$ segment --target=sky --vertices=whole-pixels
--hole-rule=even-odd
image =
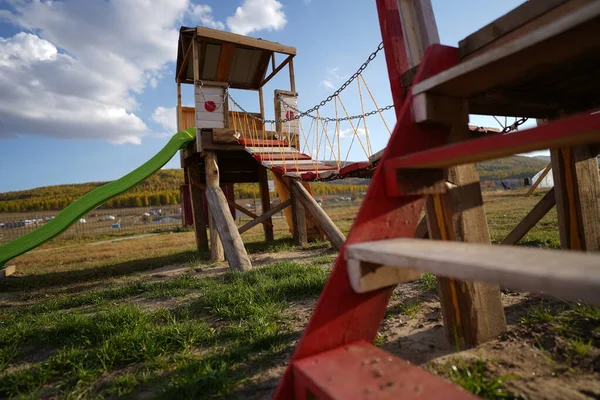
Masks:
[[[12,191],[59,184],[114,180],[134,169],[160,150],[175,131],[176,86],[174,79],[179,27],[200,25],[273,41],[298,48],[294,62],[299,108],[306,109],[324,99],[354,73],[381,41],[375,1],[318,0],[123,0],[0,0],[0,192]],[[519,5],[523,0],[432,0],[441,43],[457,47],[459,40]],[[363,75],[379,107],[392,103],[384,55],[381,51]],[[366,120],[373,153],[384,147],[389,137],[381,118],[374,116]],[[280,73],[264,89],[267,119],[273,117],[273,93],[275,89],[289,90],[287,73]],[[358,88],[354,84],[341,95],[349,115],[361,114]],[[258,100],[254,93],[235,91],[231,95],[250,111],[258,111]],[[363,161],[366,156],[357,139],[347,154],[348,160]],[[351,145],[353,128],[348,123],[340,127],[344,152]],[[191,85],[183,85],[183,104],[191,105],[193,101]],[[472,116],[471,123],[478,125],[499,126],[492,120]],[[364,111],[376,109],[363,85]],[[321,109],[322,115],[334,116],[333,104]],[[391,129],[394,124],[393,111],[383,114]],[[179,157],[175,156],[165,168],[179,168]],[[307,132],[315,132],[307,120],[303,125]],[[362,136],[364,142],[364,127],[355,127]],[[335,126],[319,127],[333,133]],[[315,146],[312,141],[306,147],[314,152]]]

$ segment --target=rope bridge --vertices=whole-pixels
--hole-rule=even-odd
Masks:
[[[355,177],[370,177],[384,151],[374,152],[368,117],[378,116],[386,132],[385,144],[392,132],[383,112],[394,108],[393,104],[380,108],[362,73],[383,48],[383,42],[376,49],[350,78],[343,83],[337,90],[325,99],[306,111],[301,111],[296,104],[296,96],[277,94],[276,99],[279,118],[271,120],[262,118],[255,114],[247,111],[233,98],[228,89],[224,95],[223,102],[228,101],[234,131],[239,135],[239,143],[260,163],[278,174],[306,181],[323,181]],[[470,130],[482,133],[504,134],[517,129],[527,118],[516,119],[510,124],[504,117],[504,125],[498,118],[494,117],[502,129],[476,127],[469,125]],[[361,111],[351,116],[341,96],[341,92],[355,84]],[[364,157],[364,161],[356,162],[348,162],[353,147],[359,147]],[[320,111],[326,104],[332,105],[333,116],[323,116]],[[371,111],[365,111],[369,106]],[[345,140],[351,138],[350,143]]]

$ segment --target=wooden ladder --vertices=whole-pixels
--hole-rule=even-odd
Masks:
[[[486,282],[600,304],[600,255],[563,250],[546,250],[459,242],[451,235],[445,237],[446,241],[413,239],[426,199],[439,199],[438,212],[428,213],[429,230],[453,231],[452,219],[447,219],[448,193],[464,190],[468,185],[447,183],[448,168],[525,152],[600,142],[600,114],[580,113],[524,131],[450,143],[457,126],[465,125],[469,101],[482,107],[480,94],[504,86],[515,90],[517,81],[526,88],[526,79],[538,65],[535,60],[514,64],[524,54],[533,54],[545,63],[554,61],[568,65],[573,60],[584,60],[600,51],[600,30],[592,28],[600,23],[600,1],[596,1],[524,36],[461,63],[459,49],[435,44],[428,47],[412,80],[412,91],[394,92],[398,123],[375,171],[368,191],[302,337],[275,394],[275,399],[473,399],[472,395],[457,387],[372,345],[384,316],[390,296],[396,284],[416,279],[424,271],[457,280]],[[408,56],[391,47],[405,44],[397,0],[377,0],[385,47],[392,86],[398,87],[398,76],[407,69],[400,65]],[[506,104],[486,105],[490,114],[500,115]],[[558,82],[547,70],[548,81]]]

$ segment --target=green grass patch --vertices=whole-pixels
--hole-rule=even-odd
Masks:
[[[447,374],[450,380],[470,392],[482,398],[491,400],[500,399],[516,399],[520,398],[506,388],[505,383],[507,380],[517,378],[514,376],[493,376],[488,372],[487,367],[488,361],[480,360],[476,360],[469,363],[463,361],[442,367],[442,373]]]
[[[424,272],[421,277],[416,281],[417,285],[422,292],[432,293],[437,291],[438,285],[437,279],[434,274],[428,272]]]
[[[41,296],[29,304],[0,313],[0,397],[89,397],[124,396],[140,390],[149,391],[162,398],[190,398],[219,396],[232,392],[252,374],[273,364],[273,356],[287,349],[291,334],[295,334],[286,311],[294,301],[317,297],[328,275],[321,267],[282,262],[243,274],[229,273],[216,277],[181,276],[174,279],[155,282],[136,281],[88,292],[64,294],[48,298]],[[156,299],[187,295],[198,294],[169,308],[144,306]]]

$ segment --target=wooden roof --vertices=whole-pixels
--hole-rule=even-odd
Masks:
[[[258,89],[287,63],[296,53],[295,48],[264,40],[212,29],[203,27],[190,28],[181,26],[178,47],[176,80],[180,79],[182,83],[194,83],[193,65],[192,42],[195,36],[198,46],[198,61],[201,80],[206,81],[227,82],[232,88],[245,89]],[[288,54],[288,58],[265,79],[267,71],[274,53]]]

